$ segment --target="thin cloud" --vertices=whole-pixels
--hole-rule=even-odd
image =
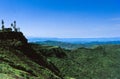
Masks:
[[[120,21],[120,18],[113,18],[110,20],[115,21]]]
[[[120,22],[119,24],[115,24],[116,26],[120,26]]]

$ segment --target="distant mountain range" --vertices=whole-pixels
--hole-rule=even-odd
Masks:
[[[47,40],[52,41],[58,41],[72,43],[77,44],[81,44],[82,42],[82,44],[86,43],[95,42],[107,42],[116,41],[120,41],[120,37],[108,38],[36,38],[28,37],[28,41],[31,42],[36,42],[49,41]]]

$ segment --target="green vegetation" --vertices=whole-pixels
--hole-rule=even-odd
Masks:
[[[0,33],[0,37],[1,37],[5,37],[3,39],[1,38],[0,41],[0,79],[62,79],[62,76],[59,70],[54,64],[49,61],[47,61],[47,58],[41,54],[39,53],[38,55],[37,51],[36,51],[32,48],[30,44],[27,43],[25,38],[24,37],[21,33],[6,33],[8,32],[4,33],[2,33],[4,32]],[[21,37],[15,38],[13,38],[17,36],[13,36],[11,35],[17,35]],[[11,37],[4,36],[2,35],[10,35],[12,36]]]
[[[119,72],[120,74],[120,64],[119,60],[120,56],[120,45],[97,45],[89,48],[81,47],[76,49],[70,50],[72,49],[64,49],[56,45],[54,46],[43,45],[35,44],[32,43],[28,44],[26,38],[21,34],[23,33],[0,33],[0,75],[0,79],[120,79]],[[10,36],[3,36],[1,35],[12,35]]]
[[[44,56],[48,58],[51,57],[55,57],[62,58],[66,57],[66,50],[61,48],[57,46],[49,46],[45,45],[33,44],[31,42],[30,46],[31,44],[32,48],[38,52],[38,54],[42,54]]]
[[[120,56],[120,45],[100,45],[102,46],[97,45],[90,48],[88,48],[82,47],[77,49],[71,50],[62,49],[58,47],[47,46],[43,45],[31,44],[34,49],[40,52],[45,56],[47,57],[47,60],[51,61],[53,63],[59,68],[61,72],[64,76],[65,79],[118,79],[120,78],[119,74],[120,72],[120,64],[119,60]],[[56,56],[56,53],[59,53],[59,55],[63,55],[62,57]],[[48,54],[52,51],[54,52],[52,54]],[[56,50],[56,51],[54,50],[55,48]]]
[[[71,77],[77,79],[120,79],[119,72],[120,74],[120,64],[119,60],[120,56],[120,45],[107,45],[105,46],[99,46],[95,48],[80,48],[76,50],[72,50],[70,53],[70,50],[67,54],[68,57],[63,59],[52,57],[50,59],[61,71],[63,74],[69,77]]]
[[[28,79],[26,78],[33,79],[37,79],[35,78],[40,79],[47,79],[47,78],[49,79],[50,76],[54,76],[52,77],[56,76],[49,70],[45,67],[41,66],[37,63],[33,62],[33,60],[32,60],[26,56],[21,52],[18,50],[13,49],[9,48],[11,51],[6,51],[9,49],[0,49],[0,63],[1,61],[0,66],[0,73],[9,74],[14,78],[14,77],[23,78]]]

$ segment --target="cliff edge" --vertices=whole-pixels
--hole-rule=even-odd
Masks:
[[[58,68],[53,64],[49,61],[47,61],[47,58],[43,55],[39,53],[38,55],[38,51],[34,50],[31,46],[27,41],[27,40],[23,34],[22,32],[15,32],[11,31],[13,32],[0,32],[0,78],[5,79],[63,79],[61,74]]]

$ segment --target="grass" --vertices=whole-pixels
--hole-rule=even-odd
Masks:
[[[23,53],[22,51],[11,47],[3,48],[1,46],[0,51],[0,73],[1,73],[0,77],[1,79],[4,75],[4,79],[5,78],[7,79],[7,77],[10,78],[14,79],[14,77],[22,78],[27,79],[47,79],[51,78],[55,79],[53,78],[59,79],[59,77],[55,75],[53,71],[50,70],[44,66],[42,66],[36,62],[35,62],[30,58]],[[45,63],[46,62],[47,64],[45,65],[53,66],[45,59],[40,58],[42,62],[43,59]],[[6,75],[11,75],[11,77],[9,77]],[[29,53],[28,51],[27,53]]]

